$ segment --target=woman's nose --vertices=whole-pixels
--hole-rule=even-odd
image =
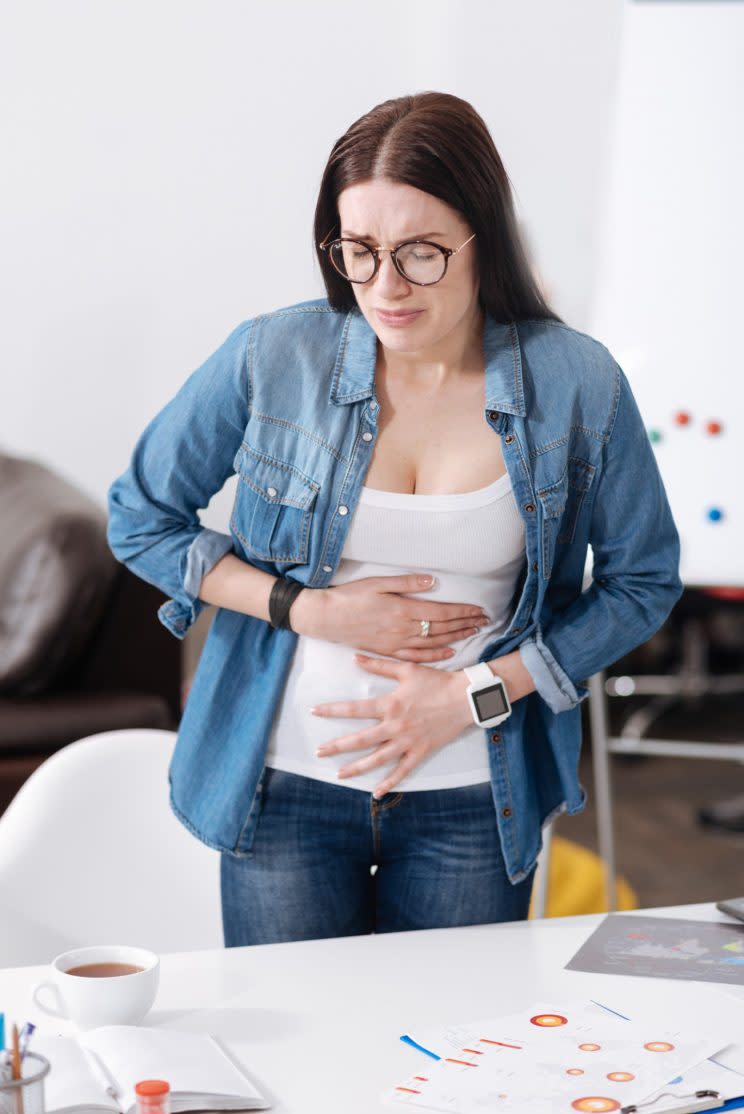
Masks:
[[[409,285],[405,279],[396,269],[389,251],[380,252],[380,263],[378,271],[374,281],[380,290],[390,289],[391,290],[400,289]]]

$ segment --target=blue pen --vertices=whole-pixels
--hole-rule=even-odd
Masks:
[[[0,1083],[4,1083],[7,1081],[6,1077],[8,1074],[6,1069],[9,1063],[8,1057],[5,1051],[5,1020],[4,1013],[0,1011]]]
[[[426,1048],[407,1035],[403,1035],[399,1039],[405,1043],[435,1060],[441,1060],[441,1057],[432,1051]]]
[[[21,1059],[25,1055],[30,1039],[34,1032],[36,1027],[33,1023],[26,1022],[21,1031],[19,1038],[19,1048]]]

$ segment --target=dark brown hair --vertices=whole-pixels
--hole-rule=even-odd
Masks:
[[[548,305],[530,268],[514,211],[510,182],[485,122],[468,102],[454,95],[437,92],[423,92],[384,101],[353,123],[335,143],[323,173],[314,218],[315,247],[330,306],[345,313],[357,305],[351,284],[335,271],[326,253],[317,247],[330,233],[339,235],[338,196],[348,185],[381,177],[411,185],[441,200],[460,213],[475,233],[478,256],[481,308],[501,322],[539,318],[561,321]]]

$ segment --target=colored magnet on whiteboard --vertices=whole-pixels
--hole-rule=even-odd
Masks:
[[[709,509],[707,513],[708,519],[712,522],[718,522],[722,520],[724,515],[723,511],[719,508],[715,507]]]
[[[656,429],[648,429],[648,435],[649,439],[652,444],[655,444],[660,442],[662,438],[662,435],[660,431]]]
[[[721,433],[723,428],[721,421],[711,420],[706,423],[705,428],[706,432],[711,435],[717,435]]]
[[[680,426],[684,426],[689,425],[692,419],[690,413],[685,411],[680,411],[675,414],[674,420],[676,424]]]

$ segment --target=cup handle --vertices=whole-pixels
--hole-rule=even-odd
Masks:
[[[32,991],[32,999],[37,1006],[46,1013],[56,1017],[66,1019],[66,1015],[63,1011],[61,998],[57,986],[51,982],[40,982],[35,985]],[[55,1009],[43,1000],[40,992],[48,989],[52,991],[60,1008]]]

